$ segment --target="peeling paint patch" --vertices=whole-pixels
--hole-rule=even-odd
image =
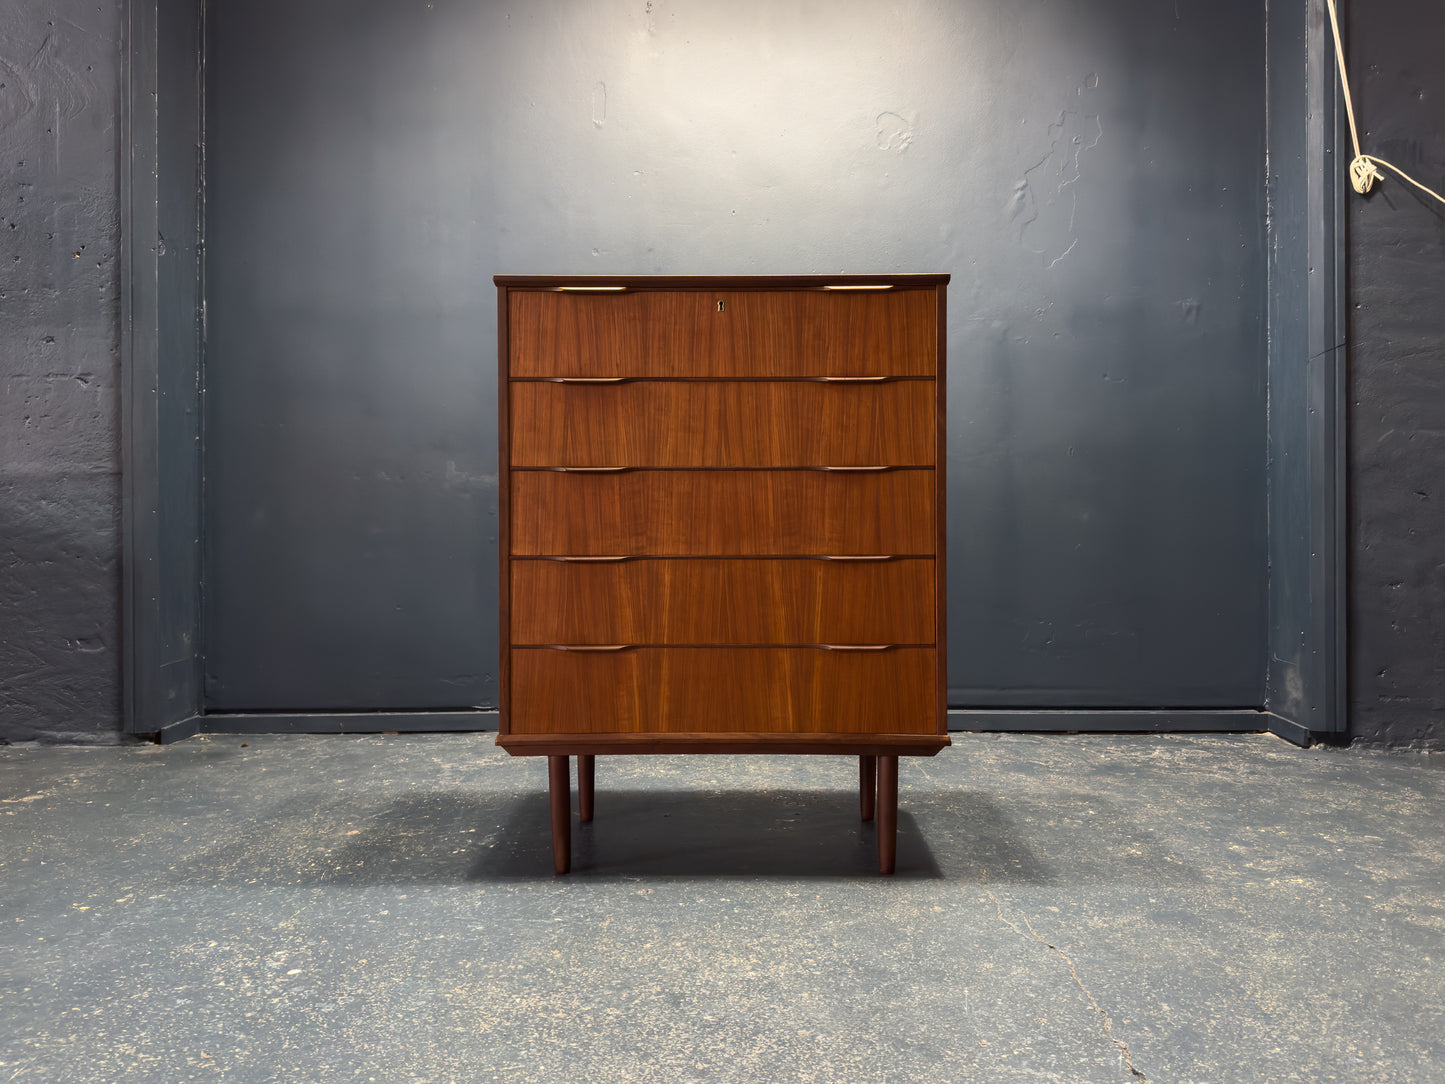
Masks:
[[[1073,93],[1079,104],[1061,110],[1057,121],[1048,127],[1049,148],[1033,165],[1028,167],[1014,187],[1007,209],[1010,220],[1018,222],[1020,245],[1042,258],[1049,269],[1054,268],[1077,248],[1079,239],[1075,231],[1077,193],[1073,187],[1081,175],[1081,161],[1084,154],[1098,146],[1104,137],[1099,114],[1085,110],[1086,96],[1098,88],[1099,76],[1091,72]]]
[[[594,127],[601,129],[605,123],[607,110],[607,92],[605,83],[600,81],[593,86],[591,94],[591,116]]]
[[[875,118],[876,134],[876,144],[879,150],[904,153],[912,143],[915,133],[915,123],[899,113],[885,111]]]
[[[447,489],[453,490],[483,492],[496,492],[499,485],[498,474],[479,473],[475,474],[458,469],[456,461],[448,460],[445,469],[444,482]]]

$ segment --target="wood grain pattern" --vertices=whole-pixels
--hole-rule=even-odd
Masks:
[[[922,469],[871,473],[831,473],[811,470],[635,471],[618,474],[583,474],[523,470],[510,472],[510,530],[513,555],[645,555],[932,554],[935,542],[933,470]]]
[[[879,868],[881,874],[891,874],[895,871],[898,803],[898,784],[899,768],[897,755],[885,755],[879,757],[877,763],[877,837]]]
[[[946,273],[926,273],[900,274],[889,273],[878,275],[631,275],[493,275],[495,285],[529,289],[575,290],[579,287],[607,286],[633,290],[764,290],[888,286],[892,288],[931,288],[947,284],[952,276]]]
[[[626,293],[557,293],[564,280],[498,277],[502,462],[512,467],[651,468],[604,475],[507,468],[502,479],[503,731],[497,740],[512,753],[551,755],[675,751],[824,751],[865,756],[931,755],[948,743],[943,705],[943,361],[945,276],[922,276],[881,292],[821,292],[834,279],[616,279]],[[878,564],[835,564],[787,555],[883,555],[917,555]],[[866,467],[884,465],[931,469],[849,474],[751,468]],[[936,645],[836,652],[786,644],[925,644],[930,633]],[[618,651],[552,650],[526,643],[637,644]],[[620,563],[582,564],[535,559],[548,555],[629,557]],[[865,384],[814,384],[820,377],[909,377]],[[628,381],[604,386],[551,383],[556,378]]]
[[[595,796],[595,755],[580,754],[577,759],[579,821],[585,824],[592,822],[594,814]]]
[[[511,643],[519,645],[576,644],[931,644],[934,633],[933,558],[853,562],[803,560],[647,558],[602,564],[523,559],[512,561]]]
[[[499,662],[499,734],[507,731],[510,706],[510,666],[511,654],[508,648],[507,631],[510,626],[510,577],[509,572],[511,519],[508,513],[511,506],[509,470],[499,470],[498,532],[500,657]],[[499,285],[497,300],[498,363],[497,367],[499,463],[504,466],[510,462],[509,401],[511,384],[503,361],[509,354],[510,332],[507,318],[509,313],[508,288]]]
[[[603,733],[869,733],[932,734],[938,732],[933,700],[935,661],[933,648],[902,647],[876,653],[835,652],[809,648],[688,648],[642,647],[619,652],[594,653],[513,647],[511,734]]]
[[[731,731],[719,733],[609,733],[499,734],[496,743],[515,756],[558,755],[646,755],[686,753],[735,754],[828,754],[852,756],[932,756],[952,743],[946,732],[919,734],[754,733]]]
[[[934,289],[897,289],[880,292],[689,290],[640,290],[617,294],[581,294],[509,289],[510,369],[511,377],[788,377],[878,375],[934,376],[936,353],[936,297]]]
[[[560,875],[569,873],[571,842],[569,757],[565,755],[551,755],[549,759],[549,803],[555,873]]]
[[[876,384],[829,384],[804,381],[691,382],[645,381],[615,385],[584,385],[520,381],[511,385],[511,463],[516,466],[553,466],[746,467],[824,465],[934,465],[935,404],[932,380],[902,380]]]
[[[936,565],[935,647],[939,661],[937,669],[935,702],[940,732],[947,732],[948,665],[947,634],[946,557],[947,553],[946,532],[947,487],[946,478],[947,452],[946,429],[947,322],[945,281],[936,286],[937,351],[936,408],[935,436],[937,443],[935,478],[935,492],[939,513],[935,519],[936,541],[935,545]]]

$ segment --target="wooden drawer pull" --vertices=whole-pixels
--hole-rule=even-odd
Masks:
[[[877,376],[826,376],[810,378],[816,382],[850,384],[877,383],[887,382],[897,378],[885,375]]]
[[[535,469],[561,473],[577,473],[612,474],[628,472],[639,468],[627,466],[603,466],[583,467],[547,466],[549,467],[528,468],[524,469]]]
[[[550,650],[569,652],[590,653],[614,653],[632,649],[635,645],[563,645],[553,644],[551,645],[537,645]]]
[[[633,555],[601,556],[564,556],[550,555],[536,558],[542,560],[569,563],[613,563],[630,561],[635,559]]]
[[[622,377],[550,377],[543,378],[542,382],[562,384],[587,385],[613,385],[627,383],[636,378]]]
[[[830,472],[848,472],[852,473],[875,472],[882,472],[902,469],[906,468],[890,465],[868,465],[866,466],[824,466],[805,468]]]
[[[813,646],[822,650],[845,652],[879,652],[889,650],[898,645],[887,644],[877,645],[818,644]]]
[[[895,555],[816,555],[808,559],[838,562],[875,562],[890,561],[898,559]]]

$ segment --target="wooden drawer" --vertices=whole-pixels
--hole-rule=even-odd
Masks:
[[[515,555],[665,555],[932,555],[935,547],[935,477],[932,468],[874,472],[798,470],[630,470],[619,473],[586,473],[540,470],[512,470],[509,479],[511,553]]]
[[[578,293],[517,289],[509,290],[508,331],[511,377],[795,377],[881,375],[934,376],[937,350],[935,290],[928,288],[860,292],[813,290],[636,290],[623,293]]]
[[[511,734],[667,733],[864,733],[937,734],[939,729],[935,691],[935,651],[929,647],[900,647],[878,652],[831,651],[814,648],[723,648],[643,647],[601,652],[518,647],[511,650],[511,708],[508,725]]]
[[[865,384],[802,381],[643,381],[601,385],[524,381],[510,385],[510,455],[515,466],[587,466],[724,467],[842,465],[933,465],[936,410],[933,381],[907,379]]]
[[[514,560],[511,564],[511,643],[521,645],[596,644],[683,645],[692,644],[932,644],[934,637],[935,568],[933,558],[878,560],[632,558],[620,561]]]

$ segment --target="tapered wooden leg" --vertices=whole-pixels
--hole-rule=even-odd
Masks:
[[[579,754],[577,760],[578,769],[579,807],[580,822],[585,823],[592,822],[593,816],[595,772],[595,755]]]
[[[570,868],[570,783],[569,760],[568,756],[548,756],[549,788],[554,868],[557,874],[566,874]]]
[[[860,796],[861,818],[865,822],[874,819],[875,803],[877,791],[877,757],[872,755],[861,755],[859,759],[860,767]]]
[[[898,757],[891,755],[878,756],[877,772],[878,778],[877,836],[878,840],[879,869],[881,874],[892,874],[895,868],[897,823],[898,785]]]

